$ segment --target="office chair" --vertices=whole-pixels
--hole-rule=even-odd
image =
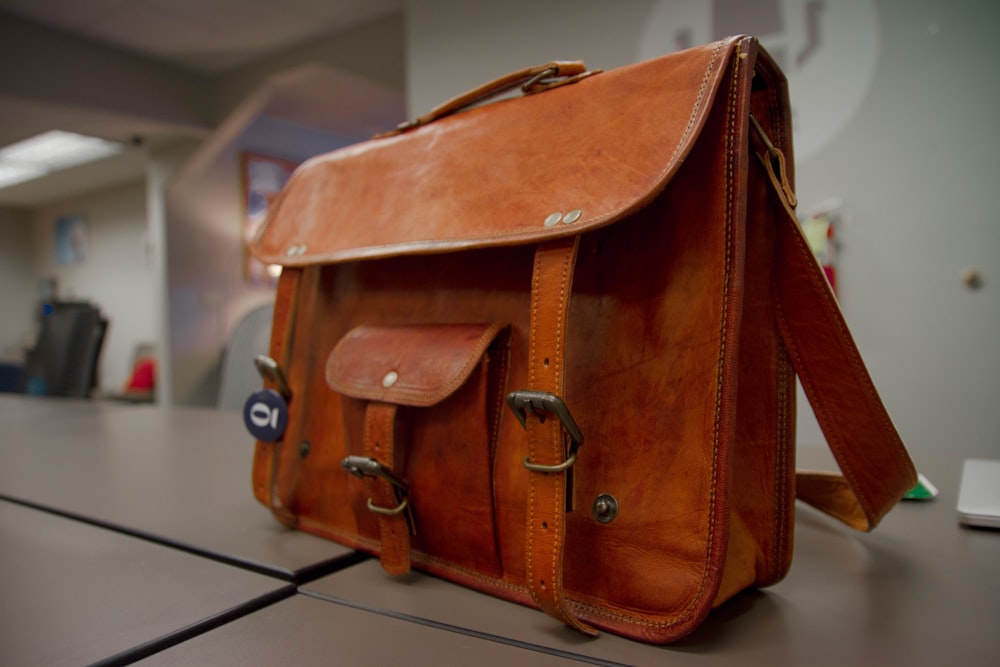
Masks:
[[[23,391],[30,394],[66,397],[89,397],[97,382],[97,369],[109,322],[95,305],[85,302],[58,301],[46,304],[36,345],[28,354],[25,366]]]
[[[253,363],[254,357],[259,354],[268,354],[270,342],[271,325],[273,317],[273,304],[268,304],[249,311],[240,321],[231,333],[223,359],[220,388],[217,403],[217,409],[225,411],[241,411],[245,401],[251,393],[261,388],[262,381]]]

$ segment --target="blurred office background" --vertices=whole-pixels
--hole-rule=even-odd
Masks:
[[[795,116],[800,214],[828,217],[835,233],[837,287],[845,315],[904,440],[913,446],[947,446],[959,439],[1000,450],[1000,300],[996,296],[1000,273],[1000,77],[996,76],[993,34],[1000,23],[1000,3],[980,0],[431,0],[0,0],[0,148],[49,130],[71,131],[121,142],[118,155],[0,189],[0,356],[21,359],[37,335],[39,302],[49,297],[97,303],[110,322],[100,362],[99,389],[113,394],[127,382],[140,346],[153,346],[158,362],[157,401],[190,405],[215,405],[225,344],[241,318],[273,297],[267,278],[249,276],[242,246],[246,227],[246,161],[256,156],[285,165],[358,141],[504,72],[555,59],[583,59],[593,68],[613,68],[737,32],[757,34],[789,74]],[[60,226],[76,220],[85,232],[82,257],[59,257]],[[804,403],[800,409],[800,440],[813,441],[821,437]]]

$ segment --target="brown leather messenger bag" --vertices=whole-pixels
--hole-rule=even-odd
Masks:
[[[785,78],[754,38],[741,36],[609,72],[589,72],[580,63],[560,62],[520,71],[471,92],[384,136],[312,159],[296,170],[253,248],[260,260],[281,266],[269,358],[259,359],[266,388],[247,403],[246,418],[257,438],[252,478],[256,496],[281,522],[378,556],[389,574],[413,568],[539,609],[588,634],[599,628],[649,642],[670,642],[690,632],[716,607],[744,588],[776,583],[790,567],[795,496],[861,530],[870,530],[916,481],[911,462],[878,397],[823,274],[799,230],[794,210],[790,117]],[[795,474],[795,379],[798,375],[843,474]],[[490,99],[518,87],[525,94],[498,101]]]

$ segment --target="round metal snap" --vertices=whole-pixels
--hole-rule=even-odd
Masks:
[[[543,223],[545,227],[551,227],[557,225],[563,218],[562,212],[554,212],[547,217]]]
[[[595,519],[599,522],[604,523],[608,523],[614,520],[617,516],[619,509],[618,500],[610,494],[600,494],[594,501],[592,508],[592,512]]]
[[[566,224],[570,224],[574,223],[580,219],[582,215],[582,211],[579,209],[575,209],[568,212],[563,218],[563,222]]]
[[[399,376],[396,371],[390,371],[386,373],[382,380],[382,386],[385,388],[389,388],[393,386],[397,381]]]

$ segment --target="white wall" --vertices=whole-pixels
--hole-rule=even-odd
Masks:
[[[33,241],[30,214],[26,211],[0,208],[0,313],[4,314],[0,319],[0,359],[22,360],[26,346],[30,344],[35,334],[34,314],[38,296],[32,263],[33,251]]]
[[[110,321],[100,363],[100,389],[111,392],[119,391],[128,377],[135,345],[157,341],[157,298],[147,228],[145,182],[139,181],[41,208],[32,212],[34,276],[42,277],[55,276],[59,286],[59,297],[90,300],[100,307]],[[75,264],[58,264],[55,253],[55,219],[68,215],[81,215],[86,219],[89,236],[85,261]]]
[[[947,447],[960,440],[976,450],[1000,455],[1000,424],[994,404],[1000,394],[1000,226],[996,219],[1000,204],[1000,137],[996,117],[1000,96],[993,32],[1000,23],[1000,4],[970,0],[840,0],[824,4],[818,25],[833,65],[791,85],[793,106],[840,104],[860,80],[860,93],[835,136],[796,164],[801,211],[837,197],[848,223],[841,227],[840,285],[843,310],[904,440],[912,447]],[[508,0],[502,3],[472,3],[461,0],[411,0],[407,11],[408,109],[411,117],[454,95],[507,72],[554,59],[583,59],[590,67],[609,68],[650,57],[650,42],[674,51],[682,28],[706,42],[716,31],[769,33],[773,50],[785,50],[790,63],[805,41],[805,3],[792,0],[752,2],[675,2],[651,0]],[[800,442],[817,443],[821,437],[807,407],[800,408]],[[978,266],[985,278],[984,288],[972,292],[961,283],[962,270]],[[856,65],[862,46],[873,56],[870,71]],[[809,118],[798,112],[795,123],[809,130]],[[835,34],[830,20],[847,17]],[[675,21],[654,24],[666,14]]]

